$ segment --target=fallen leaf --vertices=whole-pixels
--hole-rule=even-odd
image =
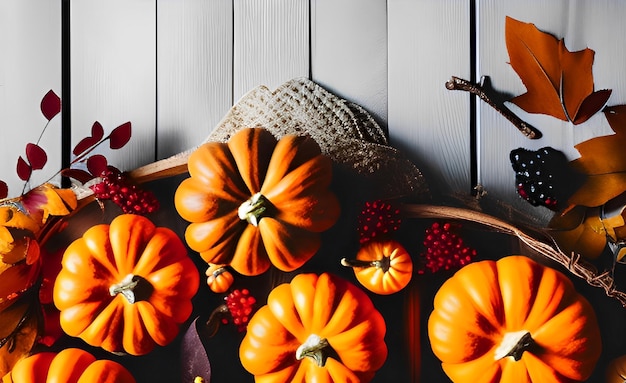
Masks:
[[[197,377],[203,378],[205,382],[211,382],[211,365],[203,342],[197,327],[198,317],[191,324],[183,337],[181,345],[181,382],[194,382]]]
[[[561,215],[555,215],[548,225],[548,232],[555,240],[562,251],[566,254],[576,253],[587,259],[596,259],[602,254],[606,246],[607,240],[607,233],[600,216],[599,209],[591,209],[580,206],[578,206]]]
[[[26,299],[0,312],[0,339],[5,341],[0,343],[0,376],[4,376],[11,370],[15,363],[29,354],[36,340],[38,333],[38,320],[32,309],[32,300]]]
[[[507,17],[505,23],[505,39],[511,65],[525,85],[527,92],[510,100],[527,112],[546,114],[562,120],[579,124],[584,122],[605,106],[611,94],[611,90],[594,91],[592,67],[594,59],[594,51],[588,48],[577,52],[570,52],[565,46],[563,39],[558,40],[552,35],[538,30],[534,24],[526,23]]]
[[[623,154],[626,147],[626,105],[619,105],[605,108],[604,113],[615,134],[606,136],[596,137],[580,143],[574,147],[580,152],[580,157],[571,162],[572,167],[579,172],[586,175],[586,180],[569,199],[569,203],[573,205],[581,205],[591,207],[602,205],[626,191],[626,155]]]

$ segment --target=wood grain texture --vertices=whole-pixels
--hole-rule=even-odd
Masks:
[[[226,113],[233,103],[232,91],[233,77],[232,69],[233,45],[233,10],[232,0],[191,0],[179,1],[157,0],[157,125],[158,129],[157,150],[157,158],[164,158],[194,147],[203,141]]]
[[[388,97],[389,113],[389,132],[391,144],[405,151],[424,173],[434,191],[470,195],[471,189],[470,181],[469,96],[462,92],[450,91],[445,88],[445,83],[452,75],[468,77],[470,73],[469,26],[469,2],[449,1],[428,1],[392,0],[388,2],[389,93]]]
[[[99,150],[109,159],[109,163],[124,171],[155,161],[156,91],[156,5],[154,0],[112,1],[85,0],[72,2],[71,40],[72,96],[72,140],[74,145],[82,138],[89,135],[92,124],[98,120],[103,126],[106,134],[116,127],[128,121],[132,123],[132,137],[130,143],[120,150],[112,151],[106,146]]]
[[[362,106],[374,117],[381,126],[387,126],[387,2],[383,0],[311,0],[311,68],[312,80],[339,96]]]
[[[592,2],[559,0],[536,0],[525,2],[504,2],[493,0],[480,0],[479,5],[479,69],[481,74],[489,77],[495,89],[510,98],[524,93],[526,89],[518,76],[508,63],[508,54],[504,40],[505,32],[505,17],[509,16],[521,21],[535,24],[539,30],[553,35],[558,39],[563,38],[568,51],[577,51],[588,47],[596,52],[593,69],[595,90],[609,88],[614,90],[608,105],[626,103],[626,79],[623,71],[615,69],[626,64],[626,52],[617,36],[622,36],[626,31],[626,26],[619,19],[626,9],[626,3],[616,0],[604,0]],[[536,150],[547,145],[562,151],[571,159],[576,158],[579,154],[574,148],[575,144],[593,137],[612,133],[603,115],[598,114],[584,124],[574,125],[549,116],[528,114],[512,105],[512,109],[523,119],[538,128],[544,136],[537,140],[528,140],[503,118],[482,102],[480,108],[480,182],[491,196],[544,222],[552,215],[548,209],[535,208],[520,199],[515,190],[514,173],[511,168],[509,157],[510,150],[520,147]]]
[[[272,90],[287,80],[297,77],[306,77],[309,73],[309,0],[234,0],[234,37],[233,70],[233,96],[234,102],[250,90],[260,85],[266,85]]]
[[[25,183],[16,176],[16,164],[19,156],[25,156],[25,147],[27,143],[37,141],[47,121],[40,111],[40,103],[43,97],[51,88],[57,95],[61,96],[61,2],[41,0],[2,0],[0,4],[0,128],[3,148],[0,152],[0,178],[8,184],[10,196],[19,196]],[[61,116],[57,115],[50,123],[40,143],[48,154],[48,163],[45,168],[34,173],[30,184],[34,186],[46,181],[61,168]]]

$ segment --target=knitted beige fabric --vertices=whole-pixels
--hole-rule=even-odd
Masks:
[[[261,127],[267,129],[277,138],[288,134],[307,135],[313,138],[319,145],[323,153],[331,158],[337,167],[347,176],[354,176],[359,183],[354,186],[368,189],[370,197],[383,199],[409,196],[427,199],[428,191],[427,184],[419,169],[399,151],[389,145],[384,132],[371,116],[360,106],[337,97],[319,85],[305,78],[296,78],[285,83],[273,91],[264,86],[260,86],[245,94],[226,114],[209,135],[204,142],[226,142],[236,132],[243,128],[252,127]],[[142,167],[131,172],[131,176],[141,183],[186,172],[186,160],[194,148],[171,157]]]
[[[428,190],[425,180],[420,171],[401,153],[389,145],[384,132],[371,116],[360,106],[342,99],[329,92],[319,85],[305,78],[296,78],[283,84],[273,91],[264,86],[260,86],[245,94],[229,111],[210,134],[206,141],[226,142],[238,129],[249,127],[263,127],[279,138],[288,134],[307,135],[313,138],[320,146],[323,153],[327,155],[338,165],[349,168],[358,174],[367,178],[372,188],[384,190],[383,199],[408,195],[425,195]]]

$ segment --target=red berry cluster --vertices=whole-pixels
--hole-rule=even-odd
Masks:
[[[224,298],[226,305],[231,316],[233,324],[235,324],[240,332],[245,331],[257,300],[251,295],[248,289],[235,289]],[[222,323],[227,325],[228,319],[226,318],[222,318]]]
[[[436,222],[426,229],[424,241],[425,250],[421,255],[424,259],[424,266],[417,272],[424,275],[426,269],[433,273],[442,270],[448,270],[461,267],[471,262],[477,253],[476,250],[466,245],[461,237],[453,232],[454,226],[449,223],[442,223]]]
[[[359,242],[362,244],[381,236],[386,235],[399,229],[401,223],[400,210],[388,203],[380,200],[366,202],[358,218]]]
[[[136,185],[132,184],[128,178],[117,169],[108,168],[102,176],[103,181],[90,187],[97,198],[101,200],[107,200],[109,199],[119,206],[120,206],[124,213],[143,215],[156,211],[159,207],[159,202],[151,191],[141,189]]]

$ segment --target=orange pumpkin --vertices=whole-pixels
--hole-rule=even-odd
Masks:
[[[387,240],[383,241],[369,241],[364,244],[358,252],[355,260],[342,259],[341,262],[344,266],[353,267],[357,279],[361,285],[373,292],[382,295],[388,295],[402,290],[411,280],[413,268],[413,263],[411,257],[404,247],[398,242],[394,240]]]
[[[145,355],[157,345],[166,345],[175,338],[179,330],[178,325],[186,321],[192,311],[192,299],[199,286],[199,272],[187,254],[186,246],[171,229],[156,226],[148,219],[142,216],[126,214],[117,217],[108,225],[104,224],[93,226],[67,248],[62,258],[62,268],[55,282],[53,294],[54,303],[60,311],[61,328],[69,335],[79,337],[88,343],[112,352],[125,352],[135,355]]]
[[[584,297],[576,292],[570,280],[563,274],[523,256],[509,256],[496,261],[481,261],[465,266],[443,284],[436,294],[434,300],[434,309],[428,321],[428,332],[433,352],[442,362],[443,371],[455,382],[563,382],[584,381],[590,376],[599,358],[602,348],[599,328],[593,308]]]
[[[128,370],[118,363],[110,360],[98,360],[89,352],[76,348],[67,348],[58,353],[44,352],[32,355],[17,362],[10,373],[5,376],[1,382],[6,383],[50,383],[54,382],[73,383],[135,383],[135,379]]]
[[[606,370],[606,383],[626,383],[626,355],[623,355],[612,360],[609,364]]]
[[[213,264],[209,263],[209,266],[206,271],[207,279],[207,284],[212,291],[216,293],[223,293],[229,290],[232,285],[234,281],[234,277],[230,271],[228,270],[226,265],[221,265]]]
[[[257,382],[359,382],[369,382],[386,359],[387,351],[384,339],[386,329],[384,319],[364,292],[347,281],[327,273],[319,274],[299,274],[290,282],[278,286],[270,292],[266,305],[260,308],[250,320],[246,334],[240,346],[240,359],[245,369],[254,375]]]
[[[337,198],[329,189],[332,176],[332,161],[320,153],[320,148],[314,140],[308,137],[288,135],[278,141],[267,131],[261,128],[246,128],[233,135],[227,143],[206,143],[191,154],[188,160],[189,178],[182,181],[175,193],[175,207],[182,218],[190,222],[185,234],[187,244],[198,252],[207,263],[228,264],[239,273],[246,275],[257,275],[266,271],[272,264],[282,271],[292,271],[300,267],[316,253],[321,244],[320,233],[332,227],[339,216],[340,208]]]

